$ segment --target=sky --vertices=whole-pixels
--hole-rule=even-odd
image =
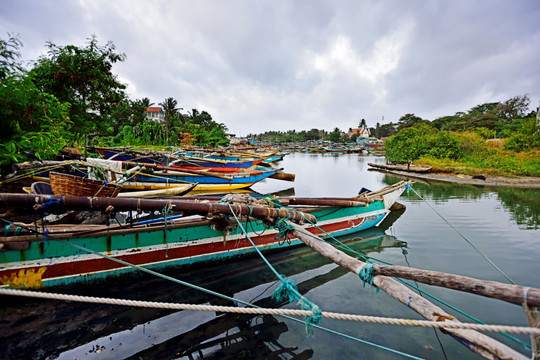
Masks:
[[[9,33],[18,35],[23,44],[21,50],[22,60],[30,63],[48,52],[46,44],[85,46],[88,38],[95,34],[101,46],[112,40],[118,52],[126,54],[127,60],[114,65],[112,70],[127,87],[128,96],[133,100],[147,97],[157,105],[170,96],[177,100],[184,113],[193,109],[210,113],[214,121],[225,124],[231,133],[241,136],[271,131],[323,129],[327,130],[357,128],[362,118],[371,127],[392,122],[409,113],[430,120],[468,110],[480,104],[507,100],[516,96],[528,95],[531,100],[530,110],[536,110],[540,100],[540,0],[372,0],[166,0],[0,0],[0,36],[6,40]]]

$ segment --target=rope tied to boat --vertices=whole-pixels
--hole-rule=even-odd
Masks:
[[[293,280],[286,279],[281,273],[278,277],[282,282],[280,286],[276,289],[272,295],[272,299],[278,302],[286,301],[291,302],[297,301],[302,309],[306,311],[311,311],[312,315],[304,317],[307,337],[313,334],[313,325],[319,325],[322,321],[322,314],[319,306],[312,303],[306,298],[299,293],[297,286]]]
[[[286,219],[281,218],[283,219],[278,220],[274,226],[278,231],[278,232],[275,236],[275,238],[280,246],[287,242],[287,244],[291,244],[291,240],[289,236],[290,233],[296,229],[286,221]]]
[[[290,303],[291,302],[300,300],[300,297],[297,286],[293,280],[286,279],[283,275],[278,275],[281,282],[281,285],[276,289],[272,295],[272,299],[278,302],[281,302],[286,300]]]
[[[363,287],[365,287],[366,283],[367,282],[372,288],[375,287],[376,289],[376,293],[380,293],[380,289],[373,284],[373,277],[374,279],[373,268],[374,264],[372,263],[368,263],[360,270],[359,275],[360,278],[363,282]]]
[[[168,223],[168,219],[170,212],[172,208],[171,203],[171,201],[168,201],[166,206],[162,209],[163,223],[164,221],[164,228],[167,229]]]

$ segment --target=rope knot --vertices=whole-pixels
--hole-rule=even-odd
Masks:
[[[311,311],[313,315],[305,317],[305,321],[306,331],[307,336],[313,335],[313,325],[317,325],[322,323],[322,313],[318,305],[312,304],[306,299],[301,299],[300,304],[304,310]]]
[[[272,295],[272,299],[277,300],[275,301],[280,302],[287,299],[289,303],[299,299],[297,286],[294,281],[282,278],[282,283],[275,291]]]
[[[275,227],[278,231],[278,232],[275,237],[276,240],[278,240],[278,245],[283,245],[286,241],[289,245],[291,242],[291,240],[289,236],[290,233],[296,229],[291,225],[284,219],[280,219],[275,225]]]
[[[374,285],[373,284],[373,276],[374,278],[373,272],[373,268],[374,264],[372,263],[367,263],[361,270],[359,274],[360,279],[363,281],[363,287],[365,287],[366,283],[366,282],[373,287],[376,287],[376,293],[377,293],[381,290]]]

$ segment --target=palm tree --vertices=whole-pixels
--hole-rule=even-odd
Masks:
[[[365,129],[367,126],[366,120],[362,118],[359,125],[359,128]]]
[[[150,102],[152,101],[149,98],[145,97],[146,98],[142,98],[141,101],[142,105],[146,108],[150,107],[155,104]]]
[[[169,119],[174,117],[180,108],[177,108],[178,102],[174,98],[170,97],[166,98],[164,102],[159,104],[163,109],[165,114],[166,132],[166,144],[168,147],[169,143]]]

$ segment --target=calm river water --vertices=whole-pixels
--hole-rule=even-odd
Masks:
[[[436,359],[480,358],[450,337],[432,329],[350,322],[324,319],[321,326],[347,335],[355,339],[317,329],[307,337],[304,325],[281,317],[218,314],[209,312],[172,311],[1,297],[3,304],[0,314],[0,342],[3,358],[32,359],[386,359],[408,358],[390,349],[421,358]],[[355,250],[393,264],[440,271],[503,282],[509,281],[482,257],[463,237],[467,239],[517,284],[540,288],[540,191],[508,188],[483,188],[451,184],[426,184],[417,182],[399,201],[408,207],[401,215],[395,214],[378,228],[360,234],[348,243]],[[295,281],[301,293],[324,311],[414,319],[420,319],[419,315],[384,293],[363,286],[358,277],[329,262],[320,255],[304,248],[271,254],[267,258],[280,273]],[[280,191],[298,196],[338,197],[355,195],[362,187],[374,190],[401,180],[395,177],[368,170],[367,162],[384,162],[384,158],[369,155],[291,153],[277,165],[296,175],[296,181],[291,183],[270,179],[253,187],[256,192],[265,193]],[[188,282],[264,307],[298,308],[298,304],[276,304],[270,297],[278,285],[272,272],[256,257],[230,263],[166,273]],[[182,303],[232,305],[227,301],[163,280],[140,274],[118,283],[70,289],[71,293],[99,296]],[[421,285],[420,289],[456,308],[432,301],[464,322],[471,322],[459,310],[489,324],[527,325],[521,306],[449,290]],[[487,333],[524,354],[530,354],[524,345],[499,334]],[[529,342],[528,336],[516,335],[517,340]]]

